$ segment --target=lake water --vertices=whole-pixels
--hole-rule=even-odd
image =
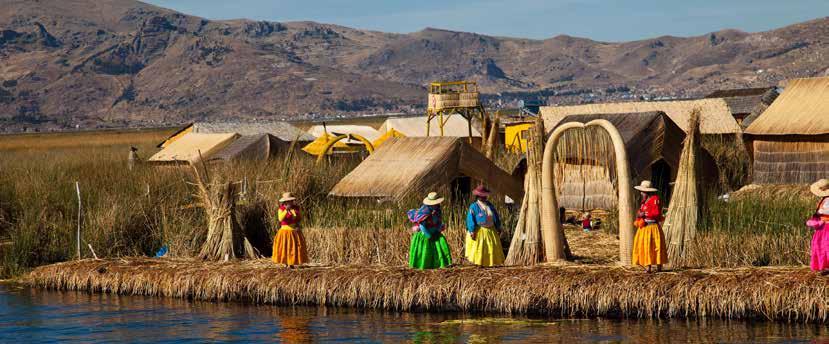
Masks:
[[[295,343],[313,342],[440,343],[478,343],[501,342],[526,343],[685,343],[829,343],[829,332],[824,325],[783,324],[760,321],[683,320],[560,319],[487,317],[455,314],[400,313],[314,307],[286,307],[200,302],[173,299],[46,291],[0,284],[0,342],[61,342],[72,341],[95,342],[192,342],[257,341]]]

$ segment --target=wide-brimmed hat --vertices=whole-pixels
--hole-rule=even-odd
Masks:
[[[437,193],[435,192],[430,192],[427,196],[423,201],[423,204],[428,205],[436,205],[441,203],[445,200],[444,199],[443,197],[439,197]]]
[[[483,185],[478,185],[473,191],[473,195],[480,197],[488,197],[491,193],[491,191]]]
[[[829,195],[829,180],[825,179],[821,179],[811,185],[810,187],[810,191],[817,196],[822,197],[828,197]]]
[[[279,200],[280,203],[289,202],[287,201],[292,201],[296,200],[296,199],[291,192],[285,192]]]
[[[652,186],[652,184],[650,180],[643,180],[638,186],[634,186],[634,189],[644,192],[657,192],[658,190]]]

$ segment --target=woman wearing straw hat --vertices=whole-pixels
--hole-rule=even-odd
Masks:
[[[442,221],[442,213],[440,205],[445,199],[438,196],[437,192],[430,192],[423,201],[423,205],[419,208],[410,210],[407,213],[409,220],[416,225],[412,227],[413,234],[410,247],[409,264],[412,268],[421,269],[429,269],[449,267],[452,264],[449,246],[442,232],[445,227]]]
[[[814,271],[829,272],[829,241],[829,180],[822,179],[811,185],[810,189],[812,193],[821,198],[817,205],[816,211],[812,217],[805,224],[815,230],[811,243],[811,251],[810,268]]]
[[[279,229],[274,239],[272,261],[277,264],[284,264],[290,267],[306,263],[308,262],[307,251],[304,238],[299,225],[301,217],[299,208],[295,203],[296,198],[289,192],[285,192],[279,200],[280,205],[278,211],[277,218],[279,225]]]
[[[653,265],[657,265],[657,271],[661,271],[663,264],[667,263],[667,251],[663,233],[659,223],[662,221],[661,208],[661,203],[659,197],[655,194],[658,190],[654,188],[649,180],[645,180],[639,185],[633,188],[641,192],[642,202],[634,225],[638,228],[634,238],[632,263],[646,267],[646,271],[650,273]]]
[[[494,206],[487,200],[491,192],[485,186],[480,185],[472,192],[476,197],[476,201],[471,204],[468,211],[466,220],[468,233],[466,239],[465,257],[474,264],[482,266],[491,266],[502,265],[505,259],[503,250],[498,233],[501,228],[501,223],[499,215]]]

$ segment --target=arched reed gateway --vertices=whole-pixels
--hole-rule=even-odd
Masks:
[[[546,143],[544,151],[542,169],[542,234],[547,260],[561,260],[565,258],[564,243],[564,236],[558,214],[558,203],[555,191],[555,181],[553,177],[553,156],[562,135],[569,130],[580,130],[591,127],[601,127],[609,134],[612,144],[616,162],[615,169],[618,176],[619,194],[618,210],[620,226],[620,260],[623,264],[630,265],[633,239],[633,227],[629,224],[633,224],[633,203],[628,158],[623,139],[617,128],[609,121],[602,119],[597,119],[587,123],[571,122],[562,124],[555,129]]]
[[[553,175],[556,181],[556,195],[560,207],[581,212],[599,210],[610,210],[616,208],[618,203],[617,192],[618,187],[613,148],[607,132],[600,127],[592,127],[584,130],[572,130],[564,132],[560,139],[553,157]],[[661,111],[640,113],[572,115],[562,118],[553,129],[570,122],[586,123],[598,119],[605,119],[612,123],[620,132],[626,149],[630,154],[630,176],[634,182],[645,179],[650,180],[662,191],[661,198],[667,202],[670,198],[670,184],[676,177],[683,141],[686,135],[681,128]],[[718,179],[717,167],[713,158],[704,150],[698,157],[704,174],[699,177],[705,182],[716,183]],[[512,175],[523,176],[526,171],[526,161],[522,160],[514,170]]]

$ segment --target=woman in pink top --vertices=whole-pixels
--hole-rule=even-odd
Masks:
[[[829,180],[825,179],[821,179],[812,185],[810,189],[816,195],[821,197],[814,215],[806,222],[807,226],[811,227],[815,230],[811,244],[811,259],[810,266],[813,271],[824,271],[829,269]]]

